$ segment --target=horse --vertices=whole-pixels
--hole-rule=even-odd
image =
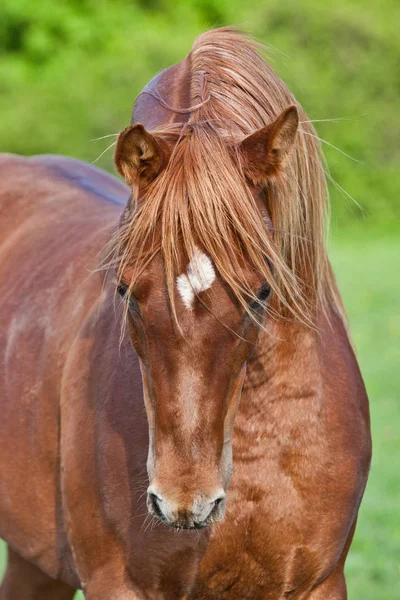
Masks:
[[[371,454],[368,400],[348,332],[345,314],[325,247],[324,225],[328,209],[324,161],[315,129],[298,102],[262,56],[259,46],[239,30],[224,27],[201,34],[185,59],[158,74],[137,96],[130,125],[116,139],[115,165],[125,182],[67,156],[1,156],[0,285],[1,294],[0,447],[0,534],[8,546],[8,562],[0,593],[1,600],[70,600],[80,588],[88,600],[344,600],[347,596],[344,569],[367,479]]]

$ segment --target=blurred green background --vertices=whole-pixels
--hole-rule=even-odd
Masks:
[[[155,73],[187,54],[195,37],[209,27],[238,24],[269,46],[268,55],[275,70],[284,79],[313,120],[322,139],[333,181],[331,185],[332,211],[331,255],[350,318],[351,328],[371,402],[374,454],[371,476],[361,510],[356,536],[346,565],[350,600],[396,600],[400,593],[400,479],[398,475],[400,460],[400,367],[399,263],[400,255],[399,201],[400,133],[399,101],[400,95],[400,2],[396,0],[338,0],[334,3],[309,0],[117,0],[1,0],[0,11],[0,150],[25,154],[44,153],[66,154],[92,162],[106,149],[111,139],[91,140],[117,132],[128,124],[134,97]],[[98,160],[97,165],[113,172],[111,148]],[[0,566],[5,554],[0,545]]]

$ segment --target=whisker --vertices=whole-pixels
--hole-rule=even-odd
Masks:
[[[345,117],[330,118],[324,119],[311,119],[300,121],[299,122],[300,124],[305,123],[310,123],[329,122],[333,122],[350,121],[358,119],[367,116],[367,113],[363,113],[363,114]]]
[[[329,171],[328,173],[327,171],[326,175],[328,179],[341,194],[351,200],[357,207],[360,210],[364,217],[367,215],[367,212],[362,205],[341,186],[340,185],[332,176]]]
[[[117,142],[115,141],[106,148],[91,164],[95,164],[109,149],[116,145]]]
[[[320,137],[309,132],[304,131],[299,129],[304,135],[308,135],[317,139],[322,143],[323,143],[331,147],[336,150],[343,155],[355,162],[360,164],[364,164],[363,162],[353,157],[334,145],[326,140]]]
[[[148,514],[148,511],[145,512],[138,515],[134,515],[130,517],[129,517],[128,521],[130,522],[136,519],[141,518],[142,518]]]
[[[119,133],[115,133],[113,134],[109,134],[96,138],[91,139],[90,141],[92,142],[97,141],[108,138],[112,137],[116,137],[120,134]]]

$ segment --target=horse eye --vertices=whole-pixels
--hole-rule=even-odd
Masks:
[[[258,299],[251,302],[251,307],[254,311],[255,310],[261,307],[263,302],[265,302],[269,296],[271,291],[270,287],[266,284],[264,285],[263,285],[259,292],[257,296]]]
[[[266,283],[261,289],[259,294],[258,297],[260,301],[264,301],[269,297],[271,289]]]
[[[127,291],[128,293],[129,286],[126,285],[122,283],[120,283],[117,287],[117,291],[120,296],[124,299],[126,299]],[[128,302],[130,310],[138,311],[138,307],[136,302],[132,295],[129,298],[129,302]]]
[[[128,286],[120,283],[117,288],[117,291],[120,296],[123,297],[125,296],[128,289]]]

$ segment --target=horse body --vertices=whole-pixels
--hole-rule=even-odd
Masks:
[[[234,426],[233,443],[234,474],[227,492],[227,517],[210,528],[178,531],[162,523],[147,520],[146,501],[148,446],[160,441],[149,431],[146,383],[142,384],[143,367],[125,332],[121,342],[120,316],[114,295],[114,276],[97,273],[100,253],[115,228],[130,191],[115,179],[75,160],[52,157],[24,158],[5,156],[0,164],[2,197],[0,286],[2,299],[1,328],[3,354],[0,381],[0,533],[12,549],[7,574],[0,592],[0,598],[72,598],[74,588],[82,587],[88,599],[185,599],[199,600],[248,599],[344,600],[346,594],[343,570],[368,472],[370,456],[369,420],[367,397],[343,321],[332,303],[328,313],[319,313],[315,329],[293,320],[269,319],[267,330],[260,330],[254,351],[246,360],[245,375]],[[148,129],[185,124],[189,115],[166,107],[186,108],[205,100],[190,90],[191,63],[189,58],[156,77],[135,105],[133,121],[141,121]],[[188,481],[183,461],[174,467],[180,481]],[[222,345],[216,360],[227,361]],[[210,389],[215,384],[209,372]],[[212,332],[206,331],[213,346]]]
[[[42,566],[54,575],[58,570],[56,546],[59,542],[60,494],[59,411],[64,366],[75,338],[78,334],[86,314],[99,299],[86,283],[90,268],[94,268],[100,244],[106,240],[113,222],[121,208],[109,203],[94,191],[86,192],[76,181],[77,171],[82,167],[88,183],[97,183],[92,169],[76,161],[53,157],[23,158],[4,155],[1,162],[3,182],[1,227],[3,308],[2,313],[2,373],[1,384],[2,414],[1,456],[3,465],[1,494],[2,512],[1,526],[2,536],[29,558],[38,560]],[[115,197],[125,191],[123,186],[97,172],[104,191],[104,180],[115,187]],[[15,519],[20,527],[8,531]],[[32,196],[28,189],[36,190]],[[54,178],[59,185],[55,189]]]

